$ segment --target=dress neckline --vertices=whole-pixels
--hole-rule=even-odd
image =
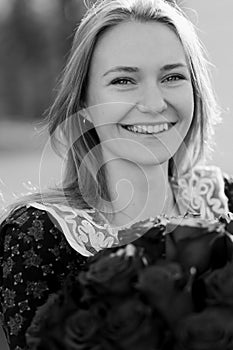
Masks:
[[[126,233],[136,226],[133,224],[122,225],[120,229],[112,227],[104,216],[94,208],[84,209],[80,209],[61,204],[47,203],[28,203],[28,205],[48,212],[50,216],[56,223],[65,236],[69,244],[78,252],[85,256],[90,256],[99,250],[119,244],[118,236],[120,231]],[[178,179],[174,177],[169,178],[173,192],[179,215],[182,217],[188,213],[198,215],[202,218],[207,219],[212,219],[229,212],[228,201],[224,191],[224,181],[221,171],[218,167],[207,166],[196,168]],[[151,226],[159,223],[159,216],[155,218],[150,218],[142,222],[135,223],[139,228],[142,224],[147,229]]]

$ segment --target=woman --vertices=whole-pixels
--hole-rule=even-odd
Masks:
[[[220,118],[209,80],[207,63],[192,25],[178,7],[159,0],[105,0],[96,3],[86,14],[77,30],[68,62],[63,75],[57,97],[50,111],[48,122],[52,142],[57,152],[63,153],[65,164],[65,174],[60,187],[52,191],[35,195],[17,205],[1,226],[0,254],[2,269],[0,282],[3,325],[11,349],[26,349],[25,335],[37,308],[47,300],[49,294],[58,290],[69,271],[73,269],[80,270],[89,256],[104,248],[125,243],[133,238],[127,229],[134,223],[144,220],[147,229],[158,215],[175,216],[194,212],[206,217],[214,217],[233,209],[232,180],[223,177],[219,168],[199,166],[204,161],[213,133],[213,126]],[[169,242],[164,242],[164,249],[169,255]],[[119,231],[123,239],[119,241]]]

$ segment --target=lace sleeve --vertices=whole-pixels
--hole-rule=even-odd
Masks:
[[[229,175],[224,173],[223,175],[225,186],[225,193],[228,199],[228,203],[229,211],[233,213],[233,175]]]
[[[80,268],[85,264],[86,258],[72,249],[65,238],[63,234],[52,222],[46,212],[30,207],[23,207],[14,212],[0,227],[0,261],[1,265],[0,276],[0,310],[3,327],[11,350],[23,350],[27,349],[26,345],[25,334],[39,305],[44,304],[50,293],[56,292],[60,288],[65,277],[70,270]]]

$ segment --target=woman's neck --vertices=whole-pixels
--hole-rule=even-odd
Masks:
[[[150,217],[154,217],[165,214],[168,216],[175,215],[175,211],[174,200],[168,177],[168,162],[161,165],[151,166],[139,166],[126,161],[117,159],[106,163],[106,173],[109,191],[112,199],[112,214],[113,219],[111,223],[115,227],[132,224],[137,221],[144,220]]]

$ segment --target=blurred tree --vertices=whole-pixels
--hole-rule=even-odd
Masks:
[[[41,0],[11,0],[13,3],[12,10],[8,18],[1,21],[0,26],[0,73],[1,77],[0,86],[0,118],[11,116],[15,119],[22,119],[40,118],[51,102],[56,79],[64,63],[64,61],[71,44],[73,30],[81,16],[80,5],[80,0],[55,0],[48,2]],[[66,15],[70,13],[76,14],[71,18]],[[36,11],[36,7],[41,7],[41,11]]]

